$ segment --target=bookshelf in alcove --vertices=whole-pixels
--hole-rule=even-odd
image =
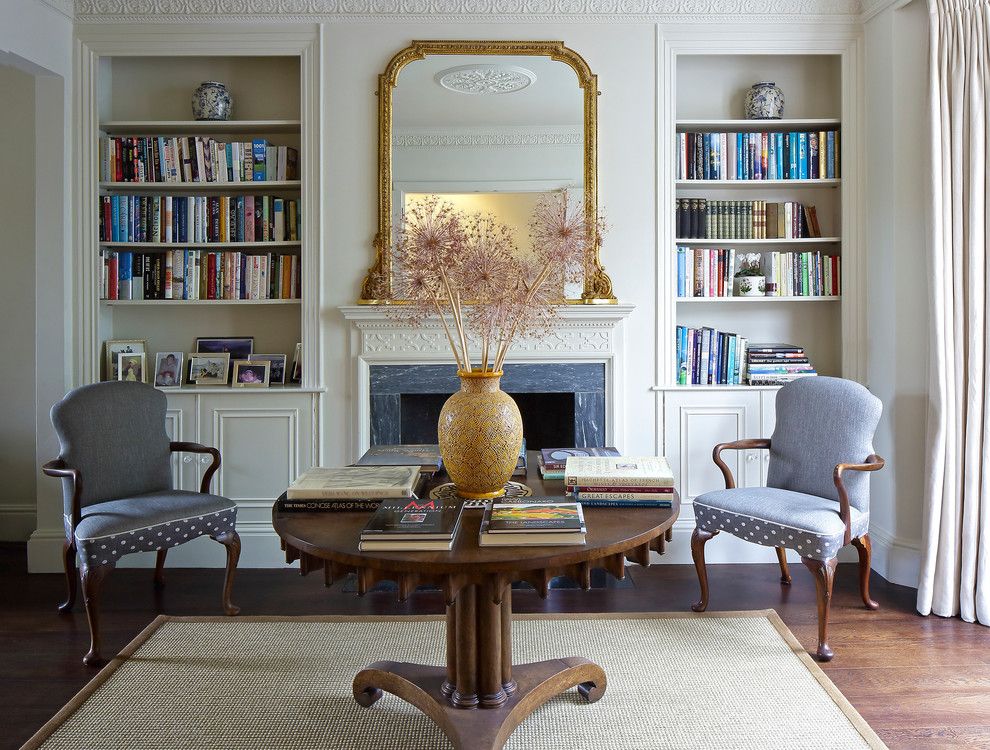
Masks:
[[[722,171],[709,173],[709,179],[687,179],[696,175],[685,171],[684,134],[712,133],[722,151],[721,134],[736,134],[769,133],[768,142],[795,133],[836,132],[835,154],[841,153],[841,74],[839,57],[834,55],[679,55],[676,70],[676,109],[671,150],[674,163],[672,195],[685,203],[675,203],[670,243],[662,249],[672,287],[662,292],[674,298],[674,345],[667,349],[673,357],[666,368],[673,386],[719,390],[753,387],[745,385],[691,381],[693,372],[682,375],[691,355],[679,355],[680,328],[708,329],[737,335],[733,348],[743,336],[750,342],[789,343],[804,348],[819,374],[841,375],[841,260],[843,240],[841,160],[837,155],[835,175],[793,179],[736,179],[744,175],[726,174],[729,158],[721,162]],[[781,296],[740,296],[729,275],[738,269],[743,254],[758,253],[767,268],[772,254],[778,252],[776,282],[791,282],[787,289],[781,283]],[[747,209],[765,218],[765,203],[782,212],[788,202],[788,219],[799,210],[794,205],[814,206],[820,236],[809,237],[811,227],[776,237],[761,236],[760,221],[745,213]],[[773,81],[785,92],[785,120],[742,120],[746,90],[756,81]],[[704,215],[689,233],[677,213],[677,208],[700,206],[716,214],[714,226],[706,229]],[[695,283],[702,275],[708,281],[695,290]],[[724,375],[730,370],[731,361],[723,365]]]

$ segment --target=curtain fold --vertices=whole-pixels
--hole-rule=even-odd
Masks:
[[[987,371],[990,340],[988,237],[990,233],[990,172],[986,163],[990,129],[990,0],[928,0],[930,19],[931,233],[931,296],[932,346],[923,550],[917,604],[920,614],[955,615],[990,626],[990,376]]]

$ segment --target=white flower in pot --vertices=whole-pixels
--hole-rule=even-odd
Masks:
[[[764,296],[766,280],[762,268],[760,253],[747,253],[742,255],[739,269],[736,273],[735,281],[736,289],[736,296]]]

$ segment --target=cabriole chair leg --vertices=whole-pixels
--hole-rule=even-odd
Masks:
[[[825,561],[806,557],[802,557],[802,561],[814,576],[817,593],[818,627],[818,645],[815,656],[821,661],[826,662],[831,660],[834,654],[828,643],[828,630],[830,605],[837,559],[833,558]]]
[[[154,587],[157,591],[163,589],[165,585],[164,570],[164,566],[168,550],[166,549],[161,549],[157,551],[155,572],[154,575]]]
[[[720,532],[716,531],[712,532],[696,527],[691,537],[691,550],[699,581],[701,596],[700,601],[691,606],[694,612],[703,612],[707,610],[709,599],[709,587],[704,552],[704,544]]]
[[[94,667],[102,665],[100,630],[99,625],[99,597],[103,581],[113,566],[109,565],[97,565],[86,568],[82,575],[82,583],[83,595],[91,636],[91,647],[83,659],[83,663],[87,666]]]
[[[74,543],[66,540],[63,545],[63,561],[67,591],[67,599],[58,606],[58,611],[63,614],[70,613],[73,609],[76,597],[78,580],[79,576],[76,566],[76,548]]]
[[[775,547],[775,549],[781,573],[780,582],[783,585],[791,585],[792,580],[786,557],[786,549],[783,547]]]
[[[240,538],[236,531],[230,531],[213,538],[226,547],[227,560],[222,602],[225,615],[234,616],[240,612],[240,608],[232,604],[231,599],[232,586],[236,568],[239,558],[241,546]]]
[[[859,558],[859,566],[860,586],[861,596],[865,606],[871,610],[875,610],[879,608],[879,604],[871,598],[869,589],[871,569],[871,556],[872,550],[870,537],[867,533],[860,537],[852,539],[852,544],[856,547]]]

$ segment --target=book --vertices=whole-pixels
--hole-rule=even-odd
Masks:
[[[360,541],[451,541],[455,535],[460,522],[463,506],[460,502],[450,503],[434,500],[418,500],[414,498],[393,499],[383,500],[360,534]]]
[[[580,545],[585,543],[586,530],[582,508],[578,502],[557,501],[547,498],[530,498],[528,502],[494,502],[486,507],[481,523],[479,535],[479,546],[496,546],[547,545],[551,546]]]
[[[674,478],[669,465],[664,457],[572,457],[567,460],[565,471],[565,486],[569,489],[592,486],[597,487],[638,487],[642,486],[655,487],[674,487]]]
[[[670,505],[672,498],[673,492],[630,492],[618,490],[614,491],[590,491],[582,489],[573,493],[576,499],[580,502],[587,500],[622,500],[631,501],[632,506],[641,502],[662,501]]]
[[[641,501],[617,499],[590,499],[582,497],[576,497],[577,501],[585,508],[594,508],[599,507],[606,508],[610,507],[633,508],[668,508],[672,507],[672,500],[647,500]]]
[[[616,486],[582,486],[579,488],[581,493],[615,493],[632,494],[638,497],[650,494],[661,494],[668,498],[673,492],[673,486]]]
[[[595,456],[604,457],[616,457],[620,455],[619,451],[613,447],[583,447],[579,448],[544,448],[539,452],[543,467],[548,470],[563,469],[569,457],[591,457]]]
[[[412,497],[420,476],[419,466],[359,466],[355,467],[314,467],[302,474],[288,489],[286,495],[287,499],[332,499],[339,498],[352,499]]]
[[[375,511],[383,500],[372,499],[332,499],[322,500],[310,499],[306,500],[302,499],[291,500],[283,499],[278,502],[278,510],[284,512],[352,512]]]
[[[756,131],[734,132],[684,132],[676,134],[676,180],[773,180],[833,178],[839,176],[839,131],[834,130],[779,132]]]
[[[409,444],[407,445],[381,445],[371,446],[355,464],[359,466],[405,466],[418,465],[421,471],[430,473],[438,471],[443,466],[438,444]]]

